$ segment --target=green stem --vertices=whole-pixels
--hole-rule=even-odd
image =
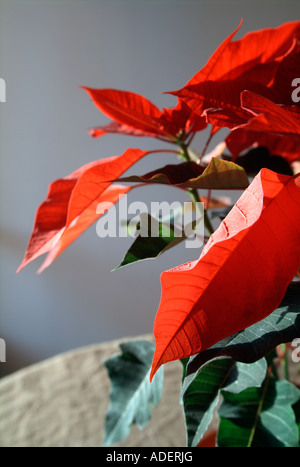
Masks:
[[[188,146],[183,142],[179,142],[179,146],[181,151],[180,150],[180,155],[184,161],[190,162],[190,158],[188,152]]]
[[[262,389],[262,393],[258,408],[256,414],[254,424],[252,429],[251,432],[247,446],[247,447],[251,447],[253,442],[253,439],[255,434],[259,419],[263,406],[267,392],[271,373],[270,369],[269,367]]]
[[[204,224],[207,231],[209,235],[213,235],[214,229],[207,213],[207,210],[205,208],[204,213]],[[181,141],[179,145],[181,150],[180,154],[183,159],[188,162],[191,160],[188,153],[188,148],[186,144],[182,142]],[[187,191],[190,195],[196,206],[198,205],[195,203],[201,202],[200,197],[199,199],[198,191],[195,189],[191,189]]]
[[[206,229],[210,236],[211,235],[214,233],[214,229],[212,225],[206,210],[204,210],[204,222]]]

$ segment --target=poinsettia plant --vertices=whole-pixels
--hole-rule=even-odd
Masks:
[[[87,228],[105,214],[108,204],[113,205],[131,190],[152,184],[165,184],[184,191],[196,206],[203,201],[205,233],[203,245],[197,259],[164,272],[161,277],[161,299],[154,324],[154,343],[138,339],[122,344],[120,353],[105,362],[111,381],[111,400],[106,416],[105,444],[109,445],[126,438],[133,422],[142,428],[151,418],[151,406],[159,402],[163,385],[163,364],[176,360],[181,360],[183,370],[181,401],[185,415],[188,446],[199,446],[217,408],[219,422],[216,446],[299,446],[300,414],[300,390],[289,374],[289,363],[294,352],[293,343],[300,338],[300,283],[298,274],[300,262],[300,178],[298,162],[300,155],[300,20],[249,33],[240,39],[234,39],[242,24],[224,40],[202,68],[179,90],[169,91],[177,100],[175,107],[160,109],[143,96],[129,91],[83,88],[100,111],[112,120],[106,125],[92,128],[89,133],[96,139],[108,133],[154,138],[170,145],[160,150],[125,149],[125,153],[89,163],[67,176],[51,183],[46,199],[38,208],[31,237],[20,270],[30,262],[47,253],[40,271],[44,270]],[[137,234],[119,267],[157,256],[186,240],[185,235],[175,235],[175,216],[166,220],[170,228],[166,229],[165,219],[157,218],[158,236]],[[173,163],[142,175],[123,176],[140,159],[158,152],[169,152],[178,157]],[[218,197],[212,199],[211,190],[241,190],[241,196],[233,206]],[[201,131],[209,132],[207,142],[197,153],[191,146],[194,136]],[[208,153],[212,139],[224,128],[229,129],[225,140]]]

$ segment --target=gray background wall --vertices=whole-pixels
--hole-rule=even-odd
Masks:
[[[47,270],[41,276],[35,273],[42,261],[37,260],[19,274],[15,272],[23,257],[31,231],[36,207],[44,200],[49,182],[69,173],[89,161],[121,153],[128,147],[152,148],[168,147],[156,141],[109,135],[97,140],[91,139],[86,130],[93,125],[105,124],[108,120],[95,108],[79,85],[102,88],[107,87],[129,90],[143,94],[161,108],[174,105],[175,99],[160,92],[179,88],[202,66],[222,40],[235,29],[243,16],[244,22],[237,39],[250,30],[273,26],[300,18],[299,1],[254,0],[250,1],[152,0],[1,0],[0,5],[0,76],[5,79],[7,88],[7,103],[0,103],[1,207],[1,241],[0,284],[1,288],[0,335],[7,342],[7,363],[0,365],[2,375],[70,349],[111,339],[151,332],[160,297],[160,272],[199,256],[199,251],[181,247],[164,255],[158,260],[145,262],[114,272],[110,272],[120,261],[132,241],[125,239],[98,239],[94,225]],[[147,188],[132,193],[128,200],[183,200],[182,195],[172,188]],[[161,155],[141,161],[129,172],[140,173],[171,162],[175,156]],[[204,136],[195,139],[194,148],[200,151],[204,143]]]

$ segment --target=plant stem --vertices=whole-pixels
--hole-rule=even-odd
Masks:
[[[190,161],[190,158],[188,152],[188,146],[183,142],[179,142],[179,146],[181,151],[180,150],[180,155],[182,158],[184,160],[188,162]]]
[[[214,233],[214,229],[212,225],[206,210],[204,210],[204,220],[205,226],[210,236],[211,235]]]
[[[204,224],[207,231],[209,235],[213,235],[214,229],[209,218],[208,214],[206,209],[204,209]],[[186,161],[190,161],[190,158],[188,152],[188,148],[186,144],[182,142],[181,141],[180,146],[181,151],[180,153],[181,157]],[[195,204],[196,207],[198,205],[195,203],[201,202],[198,192],[196,189],[187,190]]]
[[[271,368],[269,367],[267,371],[267,374],[263,384],[262,391],[262,393],[258,408],[256,414],[254,424],[252,429],[251,432],[247,446],[247,447],[251,447],[259,419],[263,406],[268,387],[271,373]]]
[[[205,154],[210,143],[213,136],[213,135],[211,132],[205,144],[199,159],[201,161]]]

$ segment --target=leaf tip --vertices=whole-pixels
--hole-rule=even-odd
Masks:
[[[155,350],[153,357],[151,369],[150,374],[150,383],[152,382],[155,375],[161,366],[163,362],[162,363],[161,358],[158,358],[157,355],[157,350]]]
[[[24,266],[23,267],[23,263],[22,262],[18,268],[17,267],[16,274],[17,274],[22,270]]]
[[[81,89],[83,89],[85,91],[92,97],[91,90],[90,88],[82,85],[77,86]]]
[[[154,365],[154,361],[153,361],[150,373],[150,378],[149,376],[150,382],[150,383],[152,382],[155,375],[158,369],[158,366],[156,365]]]
[[[17,274],[23,269],[25,268],[30,261],[27,257],[26,254],[22,261],[18,268],[17,267],[16,274]]]

